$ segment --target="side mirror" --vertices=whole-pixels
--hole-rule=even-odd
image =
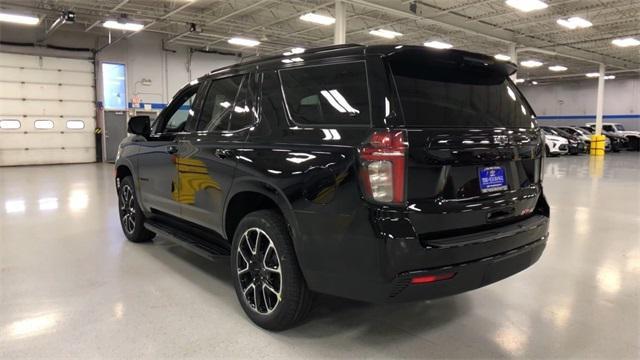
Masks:
[[[149,136],[151,132],[150,121],[150,117],[145,115],[143,116],[134,116],[129,119],[128,126],[128,132],[130,133],[147,137]]]

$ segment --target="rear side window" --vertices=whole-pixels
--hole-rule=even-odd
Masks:
[[[243,79],[241,85],[230,112],[231,115],[222,117],[219,122],[216,123],[213,130],[216,131],[235,131],[248,128],[255,124],[257,120],[257,111],[253,103],[254,96],[253,91],[255,87],[250,85],[254,78],[253,76],[246,75]]]
[[[492,127],[527,128],[535,127],[534,115],[528,105],[522,98],[518,90],[507,79],[505,75],[488,71],[456,67],[407,64],[402,62],[390,62],[407,127],[466,128]]]
[[[230,115],[233,110],[236,97],[245,76],[234,76],[213,81],[208,91],[200,119],[197,128],[198,131],[212,131],[220,122],[228,123]]]
[[[365,63],[361,62],[353,62],[340,64],[315,66],[281,70],[280,75],[288,109],[293,121],[300,124],[313,125],[370,125],[369,99]]]

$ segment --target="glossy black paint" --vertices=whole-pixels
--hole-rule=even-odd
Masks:
[[[360,166],[358,151],[375,130],[388,128],[403,129],[403,121],[384,59],[402,53],[402,49],[391,46],[348,46],[306,52],[303,64],[282,64],[280,56],[219,69],[197,80],[199,92],[184,132],[165,134],[158,130],[178,104],[171,104],[159,116],[149,137],[132,136],[124,140],[116,163],[118,179],[132,173],[143,210],[156,229],[169,223],[189,234],[190,243],[203,228],[215,235],[202,241],[227,249],[240,214],[266,207],[278,208],[288,223],[301,269],[310,290],[356,299],[379,302],[441,296],[473,289],[520,271],[538,259],[546,241],[549,211],[540,180],[543,140],[535,124],[526,129],[487,128],[479,129],[405,129],[408,144],[406,202],[398,207],[364,201],[358,177]],[[334,126],[330,128],[298,125],[290,119],[284,104],[276,70],[287,67],[342,63],[362,60],[366,63],[371,107],[371,126]],[[212,79],[248,73],[255,75],[255,125],[232,132],[195,132],[202,105],[202,97]],[[478,185],[478,167],[503,166],[509,181],[507,191],[481,194]],[[453,267],[458,274],[446,284],[413,286],[406,283],[412,273],[436,273],[444,267]],[[493,64],[507,75],[512,67],[497,64],[491,57],[452,50],[451,58],[472,57]],[[407,46],[411,55],[428,56],[437,52]],[[496,264],[501,259],[517,259],[489,267],[491,257]],[[385,99],[390,99],[390,111],[386,113]],[[398,292],[398,284],[405,286]]]

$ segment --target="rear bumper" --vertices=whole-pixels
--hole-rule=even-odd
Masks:
[[[517,273],[527,268],[536,262],[541,256],[546,245],[547,237],[545,236],[537,241],[501,254],[454,266],[437,269],[407,272],[401,274],[394,280],[388,293],[388,302],[413,301],[423,299],[430,299],[457,294],[479,288],[501,280]],[[456,274],[450,279],[424,284],[411,284],[411,278],[441,274],[443,273]]]
[[[328,262],[335,265],[317,272],[303,266],[303,271],[311,289],[318,292],[374,303],[383,303],[430,299],[461,293],[487,285],[515,274],[529,267],[539,259],[545,247],[548,235],[549,218],[545,215],[534,215],[527,219],[498,228],[431,241],[427,246],[417,237],[401,237],[388,235],[404,233],[397,228],[403,221],[391,221],[382,225],[379,230],[385,232],[386,238],[378,236],[369,239],[369,244],[379,244],[369,247],[370,251],[351,253],[346,246]],[[411,284],[411,279],[416,276],[435,275],[444,273],[456,273],[451,279],[425,284]],[[359,241],[355,236],[345,242]],[[318,250],[315,257],[319,257],[322,252]]]

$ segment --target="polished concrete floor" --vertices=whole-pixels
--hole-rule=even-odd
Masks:
[[[234,297],[226,261],[210,262],[159,239],[153,244],[138,245],[126,242],[118,223],[111,165],[101,164],[0,168],[0,358],[181,358],[185,357],[254,358],[562,358],[603,358],[616,359],[640,357],[640,156],[631,153],[609,154],[601,164],[585,156],[546,159],[545,187],[552,211],[551,238],[545,254],[536,265],[522,273],[485,288],[444,299],[405,304],[376,306],[319,295],[308,322],[292,330],[275,334],[261,330],[248,321]]]

